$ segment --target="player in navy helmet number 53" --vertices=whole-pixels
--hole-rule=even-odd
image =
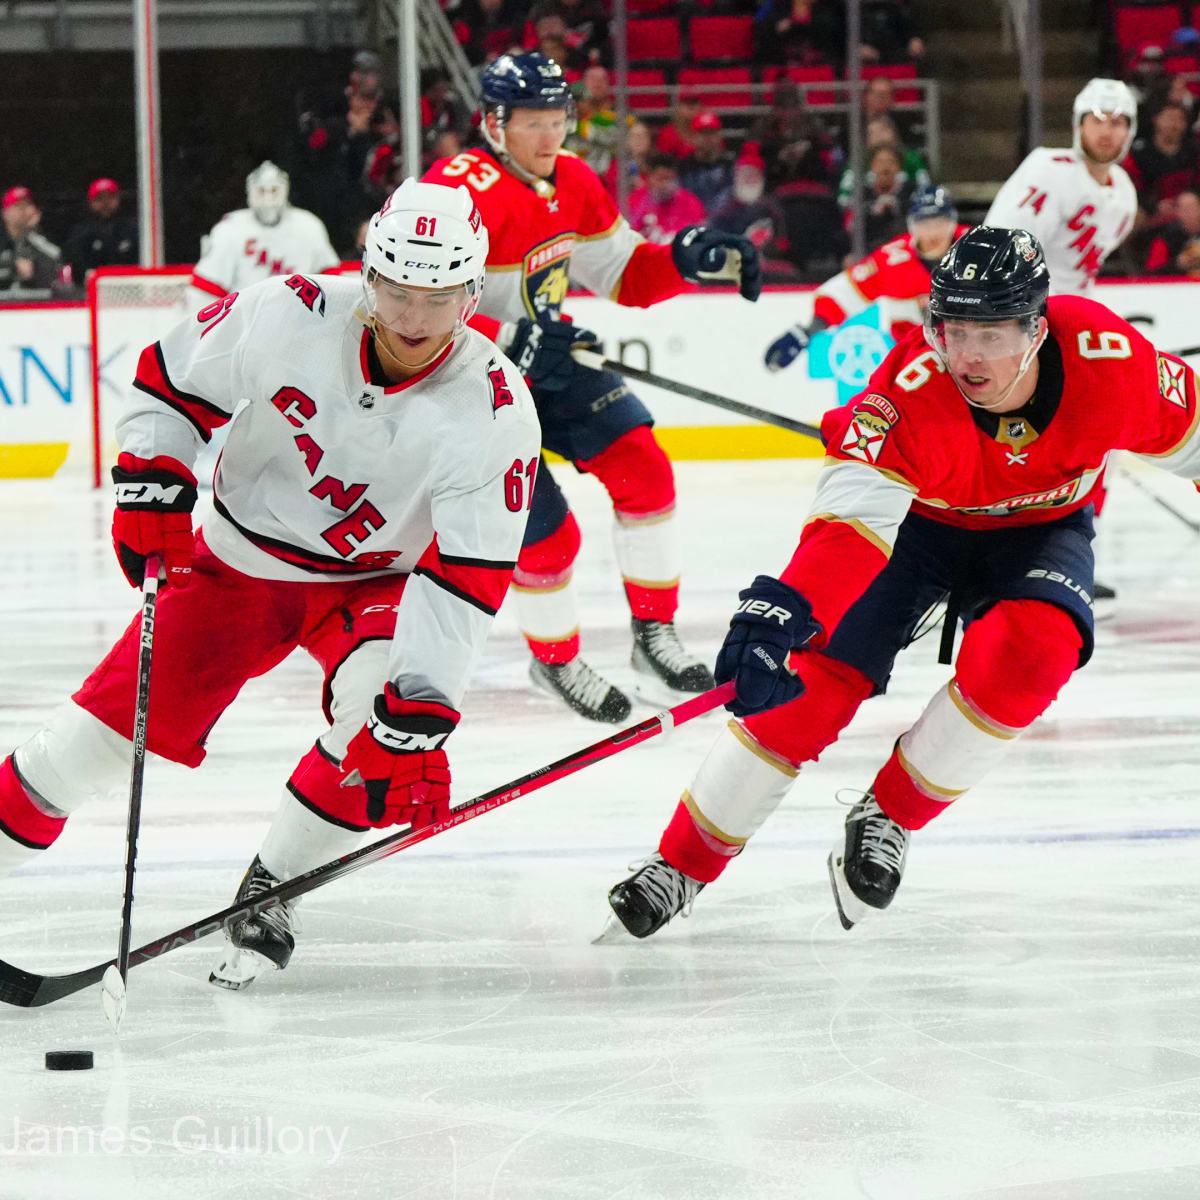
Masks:
[[[925,323],[896,346],[855,401],[826,415],[822,428],[828,455],[798,547],[780,577],[759,576],[743,593],[717,664],[716,678],[736,681],[733,716],[679,802],[655,854],[609,894],[616,921],[638,937],[654,933],[718,876],[782,800],[801,769],[834,741],[864,700],[885,690],[896,657],[932,604],[949,592],[965,626],[953,677],[900,739],[849,816],[827,863],[841,922],[847,928],[892,903],[904,873],[911,835],[957,801],[994,766],[1093,654],[1091,496],[1110,452],[1125,448],[1188,480],[1200,476],[1200,436],[1195,375],[1183,361],[1159,351],[1129,323],[1089,298],[1048,297],[1049,281],[1041,248],[1028,231],[979,227],[961,237],[934,271]]]

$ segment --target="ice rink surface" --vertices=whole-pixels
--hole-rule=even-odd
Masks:
[[[1100,627],[1096,658],[990,779],[914,839],[904,886],[890,911],[846,934],[836,920],[823,860],[845,816],[834,793],[867,785],[897,736],[946,677],[931,636],[905,652],[890,695],[871,703],[692,913],[646,943],[594,946],[608,887],[651,847],[723,718],[715,714],[309,895],[293,966],[235,995],[206,984],[215,938],[136,968],[120,1045],[108,1030],[95,989],[39,1010],[0,1010],[0,1197],[6,1200],[205,1197],[461,1200],[935,1200],[1162,1200],[1200,1196],[1200,538],[1118,477],[1099,544],[1103,577],[1121,590],[1117,616]],[[135,945],[226,905],[258,845],[290,768],[320,730],[316,667],[299,655],[249,686],[216,729],[202,769],[150,764],[139,862]],[[101,657],[137,607],[108,546],[109,498],[70,484],[5,482],[0,486],[1,746],[22,741]],[[686,567],[680,625],[688,643],[713,655],[739,587],[787,562],[808,505],[814,463],[682,464],[678,469]],[[126,802],[119,796],[80,811],[45,862],[0,884],[0,957],[54,974],[96,963],[116,950]],[[449,747],[459,801],[604,735],[527,687],[524,645],[506,608]],[[598,485],[563,472],[586,536],[578,570],[587,657],[627,683],[628,624]],[[94,1048],[94,1072],[47,1074],[45,1049]],[[1150,485],[1200,519],[1200,497],[1163,476],[1145,474]]]

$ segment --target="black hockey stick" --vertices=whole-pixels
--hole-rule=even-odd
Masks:
[[[140,828],[156,606],[161,561],[158,555],[149,555],[145,563],[137,681],[133,733],[133,748],[127,819],[124,891],[117,961],[106,972],[103,980],[102,999],[106,1017],[115,1030],[119,1030],[126,1008],[127,993],[126,989],[131,941],[131,927],[138,837]]]
[[[1176,357],[1182,358],[1191,356],[1200,355],[1200,346],[1192,346],[1185,348],[1167,352]]]
[[[1181,512],[1159,495],[1147,484],[1138,479],[1134,473],[1127,468],[1119,467],[1120,474],[1167,512],[1194,533],[1200,534],[1200,523],[1191,519]]]
[[[597,370],[610,370],[631,379],[688,397],[814,439],[821,440],[820,431],[814,426],[683,383],[608,359],[598,352],[584,347],[572,348],[572,358],[581,365]]]
[[[361,868],[420,843],[448,829],[471,820],[575,772],[676,727],[723,704],[733,698],[734,686],[730,681],[668,709],[504,785],[453,808],[445,820],[414,830],[402,830],[286,881],[250,900],[224,909],[131,951],[128,960],[131,968],[219,931],[228,922],[237,921],[298,897]],[[100,982],[114,960],[105,960],[97,965],[64,975],[40,975],[0,961],[0,1002],[20,1007],[42,1007]]]

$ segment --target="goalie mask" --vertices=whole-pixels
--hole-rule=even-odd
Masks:
[[[407,339],[441,339],[431,361],[447,342],[460,335],[478,305],[483,285],[489,238],[468,188],[419,182],[411,178],[402,182],[368,224],[362,267],[362,304],[358,315],[373,332],[383,328]]]
[[[289,180],[287,173],[268,160],[264,162],[247,176],[246,189],[248,207],[262,224],[270,226],[278,224],[288,204]]]

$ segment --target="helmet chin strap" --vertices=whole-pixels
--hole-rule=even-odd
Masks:
[[[407,371],[416,372],[431,364],[459,335],[464,327],[461,319],[450,334],[447,341],[439,346],[427,359],[415,364],[409,363],[401,359],[391,350],[386,341],[380,334],[380,329],[373,315],[366,317],[364,322],[372,333],[377,350],[386,355],[391,361]]]
[[[1013,391],[1032,364],[1048,333],[1048,326],[1031,343],[1022,357],[1017,373],[1002,395],[991,403],[986,403],[970,398],[962,388],[953,372],[950,373],[956,387],[967,403],[973,407],[989,411],[994,411],[1007,402]]]

